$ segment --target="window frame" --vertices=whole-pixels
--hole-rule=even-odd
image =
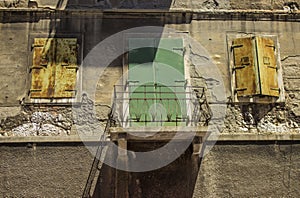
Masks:
[[[80,102],[80,95],[82,92],[82,72],[83,68],[82,68],[81,64],[83,60],[83,35],[79,34],[75,34],[63,33],[58,34],[38,33],[33,33],[29,35],[28,40],[28,66],[27,64],[28,72],[27,70],[28,76],[26,82],[27,92],[26,94],[24,103],[27,104],[33,104],[54,105],[56,104],[61,105],[73,105],[71,104]],[[33,57],[34,51],[33,47],[35,38],[47,38],[56,39],[54,38],[61,39],[77,39],[77,66],[78,68],[76,73],[75,88],[75,93],[74,97],[70,98],[31,98],[30,96],[30,92],[32,81],[32,75],[31,68],[33,64]]]
[[[227,56],[228,67],[230,78],[231,101],[234,103],[260,103],[264,104],[277,103],[284,103],[285,101],[284,87],[283,82],[281,62],[280,55],[280,47],[277,35],[273,34],[261,33],[243,33],[231,32],[227,32],[226,38],[227,52],[228,58]],[[278,97],[263,95],[260,94],[248,96],[244,96],[242,97],[237,95],[236,88],[237,90],[236,83],[236,73],[234,67],[234,56],[232,48],[232,44],[235,39],[242,38],[247,38],[249,37],[261,37],[268,38],[273,40],[275,45],[275,55],[277,70],[277,78],[278,86],[280,90]],[[261,67],[257,65],[259,63],[255,63],[257,67]],[[255,75],[260,75],[257,70],[258,73],[255,73]],[[256,60],[257,59],[256,54],[254,54]],[[257,44],[253,47],[257,48]],[[261,83],[260,81],[257,83]]]
[[[170,39],[174,38],[174,39],[178,38],[182,39],[184,52],[183,53],[183,63],[184,71],[185,85],[189,86],[191,83],[190,70],[189,65],[186,58],[187,57],[189,56],[187,49],[186,37],[187,37],[189,33],[187,32],[178,32],[174,33],[162,33],[164,34],[153,33],[137,34],[133,33],[125,34],[123,38],[123,48],[124,46],[123,52],[124,50],[123,56],[122,85],[125,89],[126,87],[128,82],[129,76],[128,78],[129,68],[129,49],[128,40],[132,38],[145,38],[162,39],[166,38]],[[126,105],[130,105],[128,104],[124,104],[123,107],[123,112],[126,112]],[[130,96],[125,92],[123,98],[127,98]],[[122,127],[129,127],[130,123],[129,122]],[[188,109],[187,110],[189,115],[191,111],[192,110]]]

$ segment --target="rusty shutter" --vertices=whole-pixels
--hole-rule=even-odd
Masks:
[[[35,38],[33,46],[33,64],[31,68],[32,78],[31,82],[30,97],[33,98],[68,98],[75,97],[75,90],[76,76],[78,67],[77,58],[77,38]]]
[[[262,95],[275,96],[279,96],[278,76],[277,75],[277,65],[275,55],[275,45],[273,40],[269,38],[259,37],[256,38],[257,49],[257,53],[259,69],[261,92]]]
[[[257,70],[255,64],[253,46],[254,44],[252,36],[247,38],[240,38],[234,39],[232,45],[234,65],[235,75],[236,87],[235,91],[237,92],[237,96],[250,96],[254,95],[259,94],[259,83],[256,74],[257,74]]]
[[[53,96],[54,92],[54,82],[55,64],[54,66],[55,43],[54,39],[50,38],[35,38],[33,46],[33,63],[31,69],[32,74],[30,94],[31,98],[48,98]]]
[[[77,39],[75,38],[62,39],[58,38],[60,39],[56,39],[56,49],[57,53],[56,58],[56,62],[55,85],[55,90],[54,97],[57,98],[68,98],[75,97],[76,76],[78,68],[77,59]]]

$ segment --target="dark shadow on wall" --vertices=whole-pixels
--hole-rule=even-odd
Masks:
[[[52,19],[49,28],[49,36],[55,32],[54,37],[68,37],[77,36],[81,44],[80,49],[82,52],[82,61],[94,47],[107,38],[122,31],[132,28],[147,26],[154,26],[163,27],[167,24],[180,24],[189,22],[185,14],[178,13],[174,15],[162,14],[146,16],[142,13],[133,17],[126,15],[105,13],[100,13],[90,14],[92,13],[80,14],[77,17],[67,16]],[[160,169],[148,172],[136,173],[129,173],[128,191],[130,197],[174,197],[187,198],[192,197],[200,164],[200,160],[198,156],[192,155],[191,145],[188,150],[172,163],[167,166]],[[147,8],[164,9],[168,10],[171,5],[171,0],[163,1],[140,1],[134,0],[122,1],[96,0],[95,7],[111,8],[137,8],[142,9]],[[113,197],[115,190],[115,173],[118,171],[104,164],[100,172],[94,193],[94,197]],[[65,8],[79,10],[83,8],[90,8],[93,1],[80,0],[76,1],[69,0]],[[108,65],[101,65],[104,67],[115,67],[122,70],[123,66],[123,56],[118,56]],[[131,146],[140,151],[145,145],[135,144]],[[62,7],[64,1],[60,1],[56,4],[58,9]],[[163,32],[155,32],[157,38]],[[106,89],[112,90],[114,87],[106,87]],[[87,66],[92,68],[95,66]],[[123,46],[124,50],[127,47]],[[108,46],[108,48],[115,46]]]
[[[151,198],[155,197],[170,198],[192,198],[194,193],[195,188],[201,163],[201,159],[199,156],[192,153],[192,146],[190,146],[181,156],[169,164],[161,168],[155,170],[144,172],[128,172],[128,196],[134,198]],[[124,171],[117,170],[104,164],[101,168],[96,187],[93,193],[93,198],[104,197],[116,197],[116,193],[118,186],[116,186],[116,174],[124,172]],[[162,146],[163,143],[138,143],[129,143],[129,149],[142,152],[152,150],[158,146]],[[161,156],[156,156],[162,160],[165,156]],[[142,159],[136,159],[136,161],[140,161]]]
[[[108,9],[112,8],[116,9],[169,9],[172,3],[172,0],[164,0],[160,1],[156,0],[152,1],[144,0],[69,0],[66,8],[73,8],[84,7],[88,8],[93,7]],[[64,0],[60,0],[61,3]]]
[[[70,1],[59,0],[56,5],[56,9],[61,11],[55,11],[48,9],[38,12],[20,13],[20,15],[16,12],[12,15],[3,15],[0,22],[5,23],[29,23],[29,28],[28,33],[30,38],[27,46],[32,46],[34,38],[45,38],[49,41],[53,38],[78,38],[79,50],[83,53],[78,53],[78,64],[81,65],[82,61],[95,46],[105,39],[124,30],[137,27],[148,26],[154,26],[163,27],[167,24],[176,24],[189,23],[190,19],[185,13],[165,14],[166,13],[146,16],[143,12],[139,15],[131,16],[106,12],[88,12],[86,9],[92,8],[124,8],[155,9],[168,10],[171,5],[171,0],[163,1],[139,1],[135,0],[121,1],[115,1],[103,0],[105,1],[93,0],[68,0]],[[134,198],[136,194],[143,197],[156,197],[165,194],[165,197],[192,197],[193,190],[195,183],[195,177],[199,168],[199,163],[198,158],[194,158],[191,153],[191,147],[184,154],[171,164],[158,170],[142,173],[130,173],[129,194]],[[37,64],[44,64],[43,61],[47,62],[48,56],[52,56],[49,52],[56,48],[50,43],[48,47],[41,50],[46,55],[40,59]],[[104,67],[108,66],[120,68],[123,68],[122,56],[118,56],[108,65],[104,65]],[[39,4],[30,1],[28,6],[34,8],[39,8]],[[112,169],[104,164],[103,169],[104,174]],[[40,22],[49,22],[49,26],[38,24]],[[107,178],[114,179],[114,174],[108,174]],[[98,185],[97,189],[105,187],[105,185],[101,186]],[[101,177],[98,177],[98,184],[100,184]],[[163,32],[155,32],[156,36]],[[66,10],[60,10],[65,5]],[[76,11],[81,11],[83,8],[85,11],[81,13]],[[113,89],[113,87],[108,87],[108,89]],[[138,148],[138,144],[133,146]],[[74,171],[74,175],[78,174]],[[168,187],[168,192],[165,191]],[[115,189],[109,188],[113,191]]]
[[[145,16],[145,13],[136,14],[132,16],[123,13],[115,14],[108,12],[101,12],[102,8],[111,8],[111,5],[116,5],[116,8],[129,8],[133,10],[138,9],[151,9],[168,10],[171,5],[171,0],[163,1],[145,1],[131,0],[127,1],[113,0],[67,0],[59,0],[56,6],[56,10],[64,10],[60,13],[52,13],[51,16],[44,16],[34,15],[25,22],[35,23],[46,18],[50,18],[48,37],[72,37],[76,36],[80,39],[81,49],[83,53],[81,59],[84,59],[86,56],[95,46],[108,37],[125,30],[132,28],[146,26],[153,26],[164,27],[165,24],[179,24],[190,23],[192,17],[187,13],[176,13],[168,14],[164,13]],[[80,11],[84,10],[86,13],[77,13],[73,15],[72,12]],[[123,64],[122,61],[119,57],[119,65]],[[130,5],[133,4],[134,6],[127,7],[124,5]],[[148,6],[151,4],[157,4],[157,6]],[[89,12],[89,9],[93,9],[95,12]],[[160,34],[160,32],[156,32],[156,36]],[[99,13],[94,9],[99,9]],[[115,11],[118,9],[114,9],[111,11]]]
[[[117,9],[154,9],[167,10],[175,3],[171,1],[173,0],[161,0],[163,1],[156,0],[152,1],[142,0],[58,0],[56,5],[56,9],[87,9],[91,8],[95,9],[112,9],[110,8]],[[7,7],[18,7],[26,5],[26,1],[20,4],[15,0],[15,2],[9,3],[9,2],[4,5]],[[43,5],[39,5],[39,0],[36,1],[32,0],[28,1],[28,7],[31,8],[37,8]],[[46,2],[42,2],[41,4],[45,3]]]

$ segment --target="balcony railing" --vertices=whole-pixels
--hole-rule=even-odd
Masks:
[[[130,85],[116,85],[114,86],[113,117],[117,125],[122,127],[145,126],[202,126],[207,125],[212,116],[212,112],[205,96],[205,88],[196,86],[167,86],[154,84],[138,85]]]

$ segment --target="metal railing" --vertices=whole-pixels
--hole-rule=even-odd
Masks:
[[[185,86],[187,85],[179,86],[168,86],[155,84],[135,85],[131,85],[128,83],[125,85],[114,85],[113,117],[117,124],[122,127],[141,126],[192,126],[207,125],[212,116],[212,112],[205,96],[205,88],[197,86]]]
[[[104,152],[103,151],[105,146],[105,142],[107,138],[109,130],[110,127],[114,125],[113,123],[114,123],[112,116],[112,109],[114,109],[113,105],[111,108],[110,114],[109,112],[108,117],[104,131],[100,138],[98,147],[97,148],[91,168],[89,174],[84,190],[82,197],[83,198],[88,198],[92,197],[92,187],[96,188],[96,183],[101,170],[100,165],[101,167],[103,162],[100,159]],[[98,177],[97,175],[98,172]]]

